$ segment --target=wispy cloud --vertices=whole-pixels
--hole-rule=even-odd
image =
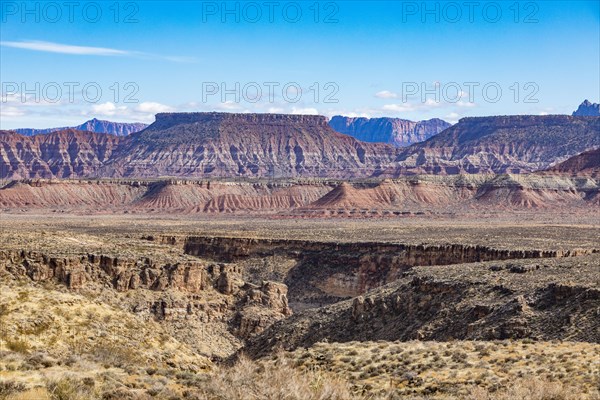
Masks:
[[[375,95],[375,97],[383,99],[397,98],[397,94],[393,92],[386,90],[382,90],[384,91],[377,92]]]
[[[99,47],[78,46],[56,43],[40,41],[22,41],[18,42],[12,41],[2,41],[0,44],[5,47],[9,47],[36,51],[56,53],[64,54],[79,55],[113,56],[123,56],[132,55],[132,53],[127,51],[115,49]]]
[[[158,113],[176,111],[173,107],[156,102],[143,102],[134,107],[120,106],[110,101],[101,104],[93,105],[90,109],[82,110],[81,114],[91,117],[103,116],[104,117],[115,117],[123,119],[147,122],[154,120],[154,115]]]
[[[27,40],[25,41],[1,41],[0,46],[35,51],[72,55],[95,56],[118,56],[142,58],[159,59],[179,63],[192,63],[198,60],[193,57],[165,55],[165,56],[142,52],[117,49],[101,47],[82,46],[58,43],[42,41]]]

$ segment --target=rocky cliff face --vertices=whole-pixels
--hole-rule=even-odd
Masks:
[[[377,142],[391,144],[397,147],[404,147],[427,140],[452,125],[440,119],[433,119],[415,122],[398,118],[355,118],[340,116],[335,116],[329,121],[329,125],[336,131],[354,137],[359,140],[367,142]]]
[[[383,165],[387,165],[394,161],[397,152],[390,146],[362,143],[350,137],[336,133],[328,125],[325,117],[300,115],[204,113],[179,114],[157,114],[155,123],[142,132],[130,136],[118,153],[105,166],[104,171],[111,175],[145,177],[165,175],[170,176],[242,176],[291,177],[300,176],[337,177],[370,176],[377,173]]]
[[[317,309],[306,310],[273,325],[262,333],[249,341],[244,352],[253,356],[263,355],[276,348],[292,349],[309,346],[320,341],[341,342],[372,340],[434,340],[438,341],[457,340],[489,340],[527,338],[538,340],[558,339],[576,341],[600,342],[598,307],[600,288],[596,279],[599,255],[591,255],[578,259],[557,259],[532,262],[519,260],[446,266],[416,267],[394,283],[355,298]],[[576,267],[579,275],[575,278],[570,271]]]
[[[113,135],[85,132],[70,129],[43,135],[26,137],[10,131],[0,131],[0,179],[49,178],[71,178],[81,176],[96,177],[101,166],[109,160],[118,147],[121,139]]]
[[[95,119],[87,121],[80,125],[73,127],[66,127],[42,129],[25,128],[15,129],[15,132],[25,136],[31,136],[41,134],[46,134],[54,132],[67,130],[71,129],[90,132],[111,134],[118,136],[126,136],[132,133],[138,132],[146,128],[148,125],[141,123],[121,123]]]
[[[288,270],[283,272],[283,280],[289,288],[289,300],[301,308],[331,303],[347,298],[362,295],[368,291],[399,279],[407,271],[415,266],[430,265],[448,265],[493,260],[550,258],[575,256],[593,252],[589,250],[570,251],[512,250],[502,250],[481,246],[455,245],[435,246],[374,243],[339,243],[293,240],[282,240],[212,237],[187,237],[184,244],[184,253],[206,259],[238,263],[244,260],[254,260],[259,264],[264,259],[274,258],[281,264],[288,265]]]
[[[183,340],[193,346],[203,345],[207,343],[193,343],[200,337],[193,331],[210,324],[215,332],[222,331],[232,336],[222,350],[214,349],[216,355],[225,354],[244,340],[260,332],[274,322],[292,314],[287,302],[287,288],[283,283],[265,281],[258,285],[243,281],[241,268],[232,264],[220,264],[192,261],[169,263],[158,262],[146,257],[136,259],[98,254],[88,254],[64,256],[24,250],[19,251],[1,250],[0,255],[0,276],[9,275],[18,279],[28,279],[35,283],[53,282],[65,285],[69,290],[77,292],[108,291],[117,294],[127,292],[127,302],[122,304],[128,311],[161,322]]]
[[[592,103],[590,102],[586,99],[582,104],[580,104],[577,110],[573,112],[572,116],[600,116],[600,104],[596,103]]]
[[[540,116],[519,116],[467,118],[426,141],[401,149],[386,144],[361,142],[349,136],[335,132],[328,124],[325,117],[300,115],[204,113],[157,114],[156,122],[144,130],[125,137],[68,130],[26,138],[13,132],[0,132],[0,179],[75,177],[130,177],[134,178],[179,177],[315,177],[338,178],[391,177],[407,174],[516,173],[533,171],[546,168],[573,155],[600,145],[600,117]]]
[[[547,171],[550,172],[573,175],[576,176],[585,176],[596,177],[600,176],[600,146],[596,149],[584,152],[572,157],[565,161],[554,166]]]
[[[423,173],[448,174],[493,172],[498,173],[516,173],[539,170],[549,167],[552,163],[600,145],[600,118],[576,117],[559,115],[541,116],[524,116],[513,116],[463,118],[457,124],[424,142],[407,148],[401,156],[400,166],[394,174],[411,173]]]

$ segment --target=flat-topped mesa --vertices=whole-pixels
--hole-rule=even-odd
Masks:
[[[470,123],[483,124],[488,123],[493,124],[497,127],[502,127],[507,126],[511,128],[516,128],[534,125],[555,124],[568,124],[579,119],[581,117],[566,115],[504,115],[494,116],[472,117],[465,117],[460,119],[458,123],[465,124]]]
[[[267,125],[290,125],[301,124],[305,126],[318,126],[325,127],[329,125],[326,116],[314,115],[269,114],[265,113],[260,114],[254,113],[233,113],[211,112],[196,112],[194,113],[159,113],[155,115],[156,121],[147,129],[165,129],[175,125],[199,123],[245,123]]]

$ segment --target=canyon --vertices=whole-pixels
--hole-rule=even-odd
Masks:
[[[600,247],[598,241],[600,194],[599,117],[525,116],[466,118],[420,143],[405,147],[363,142],[333,130],[325,117],[298,115],[198,113],[164,113],[147,129],[124,136],[70,129],[27,137],[14,132],[0,132],[0,376],[0,398],[49,398],[62,390],[92,399],[188,399],[240,398],[236,384],[241,380],[270,388],[274,377],[294,386],[300,377],[311,377],[310,387],[339,379],[330,373],[353,378],[339,399],[440,398],[468,398],[476,386],[494,393],[520,377],[539,376],[545,388],[558,383],[582,399],[597,398],[597,369],[591,360],[600,350]]]
[[[139,395],[154,397],[154,387],[168,387],[174,397],[209,387],[195,379],[217,379],[215,374],[243,354],[265,364],[276,353],[287,357],[305,350],[314,355],[302,356],[303,362],[323,362],[315,353],[326,342],[338,349],[373,342],[412,348],[415,343],[450,343],[465,352],[469,343],[533,343],[547,349],[558,340],[570,349],[598,345],[598,278],[600,249],[597,245],[597,215],[576,213],[523,208],[507,221],[505,212],[467,214],[456,219],[417,214],[395,218],[363,218],[357,225],[352,218],[266,218],[255,215],[159,213],[155,214],[67,212],[53,213],[27,206],[27,211],[3,213],[0,223],[0,287],[2,332],[0,346],[7,349],[0,356],[9,369],[2,371],[7,380],[27,386],[45,385],[47,374],[61,371],[76,379],[94,378],[96,388],[115,398]],[[143,192],[158,182],[136,181],[123,186]],[[73,182],[74,186],[95,187],[98,183]],[[65,184],[40,182],[37,189]],[[52,198],[73,199],[58,192]],[[416,369],[419,361],[411,361],[407,368]]]

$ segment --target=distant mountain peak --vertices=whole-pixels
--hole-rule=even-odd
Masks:
[[[579,106],[577,110],[571,115],[576,116],[600,116],[600,104],[596,103],[592,103],[587,99],[585,99]]]
[[[427,140],[452,125],[447,122],[437,118],[421,121],[413,121],[405,119],[384,117],[378,118],[370,118],[360,117],[356,118],[341,116],[333,116],[328,124],[336,131],[353,137],[359,140],[367,142],[377,142],[391,144],[397,147],[404,147]]]
[[[45,134],[70,129],[93,132],[97,133],[112,134],[118,136],[126,136],[133,133],[138,132],[146,128],[148,125],[141,123],[124,123],[101,120],[94,118],[77,126],[69,127],[62,127],[42,129],[26,128],[13,130],[18,133],[27,136],[31,136],[41,134]]]

